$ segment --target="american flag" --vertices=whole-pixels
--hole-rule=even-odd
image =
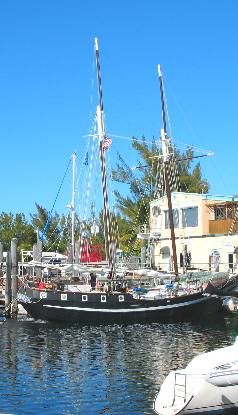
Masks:
[[[88,150],[85,155],[84,162],[83,160],[83,165],[88,166]]]
[[[106,151],[110,146],[112,142],[112,139],[108,137],[105,137],[102,144],[104,150]]]

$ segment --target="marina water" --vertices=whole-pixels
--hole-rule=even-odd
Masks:
[[[136,415],[153,414],[153,400],[168,372],[179,367],[184,367],[196,354],[232,344],[238,332],[238,316],[234,315],[225,316],[220,315],[206,322],[189,323],[136,325],[120,326],[105,326],[93,327],[74,325],[63,325],[29,319],[0,321],[0,413],[19,415],[37,414],[62,415],[98,415]]]

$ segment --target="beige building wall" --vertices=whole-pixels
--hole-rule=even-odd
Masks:
[[[205,195],[184,193],[172,193],[172,203],[173,209],[178,209],[179,215],[179,227],[175,230],[178,266],[180,263],[180,257],[183,252],[185,244],[187,247],[187,251],[191,256],[191,267],[202,269],[216,268],[220,271],[228,270],[229,266],[232,270],[238,270],[236,249],[238,246],[238,234],[230,235],[209,235],[209,221],[214,219],[214,212],[208,205],[213,199],[207,200]],[[170,229],[165,229],[165,213],[168,209],[167,204],[167,197],[163,197],[152,202],[150,206],[150,234],[151,240],[154,245],[154,262],[156,267],[168,271],[171,269],[171,260],[172,250],[170,236]],[[191,227],[183,227],[182,218],[182,208],[198,207],[198,221],[197,226]],[[216,266],[219,261],[219,267]]]

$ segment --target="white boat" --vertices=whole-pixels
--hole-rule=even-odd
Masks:
[[[238,413],[238,337],[233,345],[215,350],[207,353],[200,354],[192,360],[185,369],[171,371],[164,381],[154,401],[154,410],[158,415],[195,414],[225,414]]]

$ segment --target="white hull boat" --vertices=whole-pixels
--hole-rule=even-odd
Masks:
[[[238,337],[233,345],[199,355],[192,360],[185,369],[178,370],[170,372],[161,387],[154,401],[154,410],[158,415],[195,414],[207,414],[218,415],[238,413]]]

